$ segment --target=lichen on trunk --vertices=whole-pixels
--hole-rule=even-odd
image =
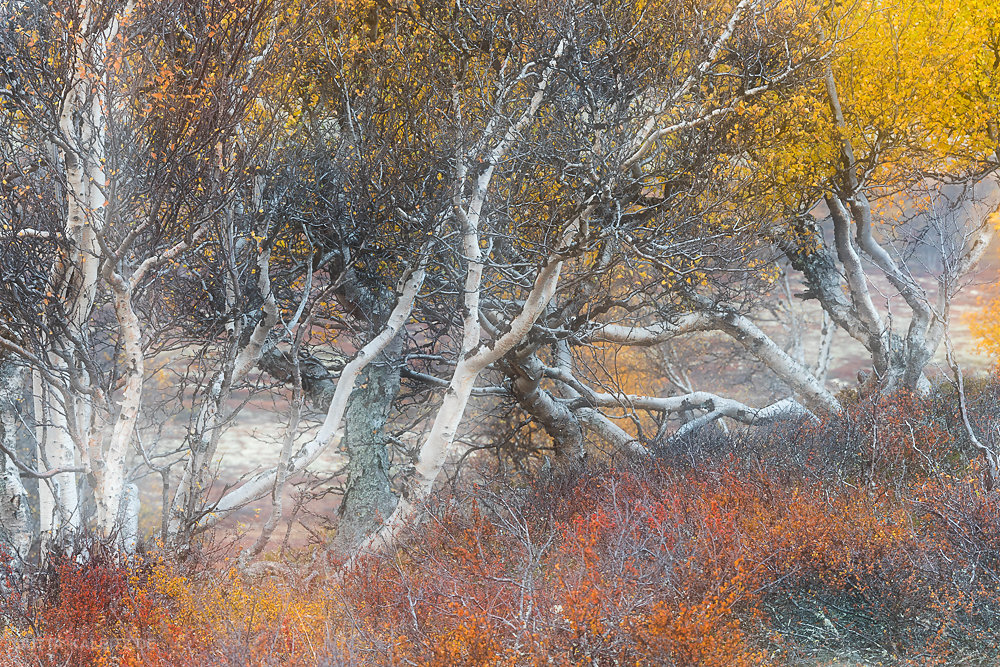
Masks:
[[[402,338],[398,335],[384,352],[363,370],[350,397],[346,411],[343,448],[349,459],[346,469],[347,477],[344,495],[341,502],[336,534],[330,545],[331,552],[339,556],[346,557],[395,510],[398,499],[392,489],[388,450],[388,438],[385,429],[393,403],[400,390],[400,374]]]

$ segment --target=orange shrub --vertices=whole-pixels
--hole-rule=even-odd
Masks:
[[[396,552],[365,558],[344,578],[304,573],[248,577],[231,568],[183,567],[163,557],[120,558],[61,559],[34,577],[21,578],[8,570],[3,585],[0,665],[536,665],[762,665],[850,661],[862,664],[995,664],[1000,658],[994,639],[1000,625],[1000,493],[983,490],[944,397],[930,401],[901,395],[854,405],[844,417],[821,424],[790,425],[686,443],[684,451],[623,469],[593,466],[575,476],[532,482],[501,477],[440,496]],[[971,397],[978,409],[996,405],[993,389]]]

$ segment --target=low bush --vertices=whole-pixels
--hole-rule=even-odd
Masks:
[[[345,577],[280,564],[281,573],[250,577],[229,566],[181,566],[160,554],[121,558],[95,544],[76,554],[50,558],[44,570],[21,575],[8,569],[4,581],[0,665],[644,665],[997,664],[1000,657],[994,638],[1000,625],[1000,494],[983,489],[976,460],[946,398],[900,397],[856,404],[835,421],[775,425],[727,435],[708,429],[659,453],[654,460],[618,465],[595,463],[571,475],[534,481],[481,471],[479,484],[460,484],[438,497],[395,552],[365,559]],[[988,424],[996,402],[995,385],[985,385],[972,398],[979,425]]]

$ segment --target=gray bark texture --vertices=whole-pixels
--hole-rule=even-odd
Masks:
[[[339,520],[336,533],[330,545],[331,552],[340,557],[349,556],[360,543],[394,512],[398,499],[392,489],[385,427],[392,405],[400,390],[400,378],[402,338],[398,336],[382,354],[363,370],[351,395],[346,410],[343,446],[348,457],[346,488],[339,510]]]
[[[399,393],[402,358],[402,337],[396,337],[385,351],[362,371],[347,404],[345,416],[345,429],[342,446],[347,458],[345,492],[340,505],[337,531],[329,546],[333,555],[347,557],[361,541],[391,515],[399,500],[392,489],[385,427],[392,405]],[[334,366],[314,357],[306,356],[299,359],[302,387],[310,403],[317,411],[326,412],[334,395],[342,362]],[[273,347],[262,356],[261,367],[275,379],[290,382],[292,363],[285,352]]]
[[[583,430],[579,417],[570,407],[570,402],[558,399],[541,386],[542,374],[541,366],[536,357],[532,356],[519,365],[509,364],[507,370],[514,379],[511,383],[511,391],[519,406],[541,424],[553,443],[555,468],[565,472],[580,467],[585,457]]]

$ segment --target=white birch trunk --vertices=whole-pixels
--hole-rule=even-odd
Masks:
[[[118,543],[125,552],[131,554],[135,552],[139,536],[139,520],[140,500],[138,487],[134,484],[128,484],[122,491],[117,520],[117,531]]]
[[[100,394],[88,374],[75,359],[87,351],[76,349],[88,341],[91,314],[98,294],[101,251],[97,236],[103,228],[107,204],[102,189],[108,180],[105,168],[107,119],[101,96],[106,70],[105,58],[117,36],[121,20],[131,9],[131,3],[110,17],[101,30],[94,30],[94,21],[103,19],[105,8],[84,1],[80,9],[80,20],[72,40],[75,65],[62,102],[58,123],[60,139],[57,143],[65,177],[67,213],[63,232],[68,248],[54,268],[53,285],[59,286],[57,294],[68,317],[64,324],[70,333],[53,342],[62,354],[50,353],[49,360],[57,375],[73,378],[74,391],[62,394],[61,409],[57,406],[50,410],[51,420],[43,439],[43,454],[52,467],[75,468],[78,452],[88,466],[100,461],[100,438],[95,429],[94,395]],[[52,523],[47,526],[54,533],[78,528],[81,522],[76,472],[63,471],[52,477],[54,508]],[[55,387],[49,386],[49,395],[56,395]],[[43,525],[50,523],[43,517]]]
[[[47,388],[43,381],[39,370],[35,369],[32,372],[32,385],[33,411],[35,419],[36,458],[41,468],[45,453],[46,424],[49,420],[49,408],[48,403],[45,399]],[[39,531],[40,535],[50,535],[55,527],[55,499],[49,480],[39,480],[38,491]]]
[[[131,443],[141,407],[144,376],[144,355],[141,344],[141,328],[132,303],[132,291],[124,279],[116,273],[108,271],[108,280],[114,294],[114,306],[121,336],[126,367],[125,385],[117,419],[114,425],[108,446],[98,454],[98,459],[90,461],[96,485],[94,490],[97,512],[97,527],[102,535],[109,536],[120,533],[119,524],[121,501],[126,494],[125,481],[125,468],[128,449]]]
[[[81,523],[79,495],[76,473],[69,470],[77,467],[77,455],[76,442],[70,430],[70,420],[74,417],[67,418],[67,413],[75,409],[74,405],[63,397],[62,401],[52,401],[51,398],[56,392],[49,386],[47,393],[50,398],[48,412],[49,423],[45,430],[43,444],[40,452],[42,460],[46,461],[48,467],[62,470],[45,481],[50,488],[53,505],[50,520],[50,537],[56,537],[64,531],[73,531],[79,528]]]
[[[0,541],[5,542],[14,566],[19,568],[27,554],[32,537],[27,495],[20,478],[20,473],[13,459],[17,454],[18,410],[17,405],[23,398],[26,375],[25,367],[8,364],[0,364],[0,427],[4,453],[2,470],[0,474]]]

